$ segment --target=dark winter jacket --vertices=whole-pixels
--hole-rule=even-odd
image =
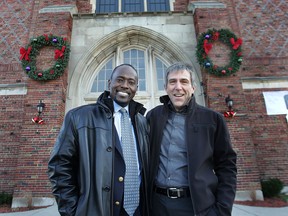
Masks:
[[[218,212],[219,216],[230,216],[235,195],[236,189],[236,155],[231,146],[229,133],[224,119],[221,114],[201,106],[196,103],[193,96],[188,107],[185,126],[186,142],[188,154],[188,178],[192,204],[196,215],[199,216],[209,215],[210,208],[214,208]],[[159,99],[164,104],[152,109],[147,115],[147,119],[150,126],[150,177],[149,182],[150,190],[150,195],[152,196],[153,187],[159,164],[159,160],[160,146],[163,132],[170,110],[168,107],[169,97],[164,96]]]
[[[125,173],[125,166],[124,161],[119,151],[119,141],[113,120],[113,101],[109,96],[109,92],[105,91],[99,98],[96,104],[86,105],[73,109],[66,114],[62,128],[56,142],[48,164],[48,170],[49,178],[52,184],[53,193],[58,204],[58,210],[62,216],[106,216],[119,215],[120,208],[122,204],[123,190],[124,186],[123,181],[118,181],[119,177]],[[143,105],[131,100],[129,106],[129,110],[137,140],[138,147],[139,163],[142,168],[141,173],[142,178],[141,189],[141,199],[143,215],[146,215],[147,205],[147,192],[146,194],[147,180],[148,146],[148,131],[146,119],[143,115],[145,111]]]

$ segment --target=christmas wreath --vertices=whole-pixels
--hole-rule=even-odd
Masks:
[[[227,29],[222,29],[218,30],[214,29],[210,29],[206,32],[201,34],[198,40],[196,54],[199,64],[203,67],[211,74],[218,76],[227,76],[232,74],[238,71],[240,67],[243,60],[241,47],[242,43],[242,39],[236,37],[236,35]],[[215,41],[219,41],[225,44],[231,48],[230,59],[228,64],[224,66],[219,66],[211,60],[208,55],[213,46],[213,42],[217,42]]]
[[[70,47],[68,43],[66,38],[61,37],[53,35],[45,35],[45,34],[38,37],[30,39],[30,43],[28,44],[26,48],[20,47],[20,59],[22,63],[22,67],[29,77],[35,80],[44,81],[51,80],[55,79],[59,77],[63,74],[65,69],[68,64],[69,59]],[[36,66],[36,58],[39,53],[40,49],[45,46],[50,46],[55,47],[54,56],[55,64],[51,67],[47,69],[43,70],[38,70]]]

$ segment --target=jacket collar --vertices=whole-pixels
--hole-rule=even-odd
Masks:
[[[101,104],[105,107],[108,108],[113,114],[114,110],[113,101],[110,96],[110,92],[108,91],[104,91],[99,97],[97,101],[97,103]],[[131,100],[129,104],[129,112],[131,116],[133,116],[137,114],[138,112],[143,115],[145,114],[146,110],[147,109],[143,106],[144,105],[133,100]]]
[[[191,99],[186,107],[181,111],[180,112],[180,113],[187,114],[193,111],[194,108],[195,110],[196,103],[194,95],[192,95]],[[164,104],[164,106],[171,110],[175,112],[177,112],[174,107],[168,95],[165,95],[160,97],[160,102]]]

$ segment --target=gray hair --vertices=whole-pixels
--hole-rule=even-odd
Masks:
[[[187,70],[185,71],[189,72],[191,80],[189,81],[191,81],[191,85],[194,87],[195,86],[194,77],[194,72],[192,66],[188,64],[180,62],[176,62],[178,63],[175,63],[168,67],[166,70],[165,86],[167,85],[168,81],[168,75],[171,73],[178,71]]]

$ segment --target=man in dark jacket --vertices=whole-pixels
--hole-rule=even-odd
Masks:
[[[59,213],[63,216],[124,216],[129,215],[140,216],[144,216],[148,215],[147,192],[148,136],[148,129],[146,120],[144,116],[145,110],[142,104],[133,101],[138,85],[138,76],[135,68],[127,64],[122,64],[114,69],[108,84],[110,91],[105,91],[98,99],[97,104],[86,105],[73,109],[66,114],[62,128],[56,142],[48,164],[48,170],[49,178],[52,184],[53,193],[58,204]],[[121,108],[127,109],[131,122],[127,124],[134,133],[131,137],[134,152],[135,160],[130,162],[132,164],[125,163],[123,148],[123,138],[121,134],[122,122],[121,124],[122,113],[119,112]],[[131,164],[137,165],[136,170],[137,187],[133,188],[135,194],[139,195],[136,204],[131,199],[126,202],[130,205],[129,212],[124,205],[124,186],[125,178]]]
[[[180,63],[176,63],[168,68],[166,72],[166,80],[165,89],[168,95],[162,96],[159,100],[165,104],[154,108],[147,115],[147,119],[150,126],[150,178],[149,182],[151,198],[151,205],[152,215],[159,216],[183,216],[187,215],[208,216],[230,216],[235,195],[236,187],[236,154],[232,149],[228,130],[222,115],[205,107],[198,105],[195,101],[192,68],[188,65]]]

